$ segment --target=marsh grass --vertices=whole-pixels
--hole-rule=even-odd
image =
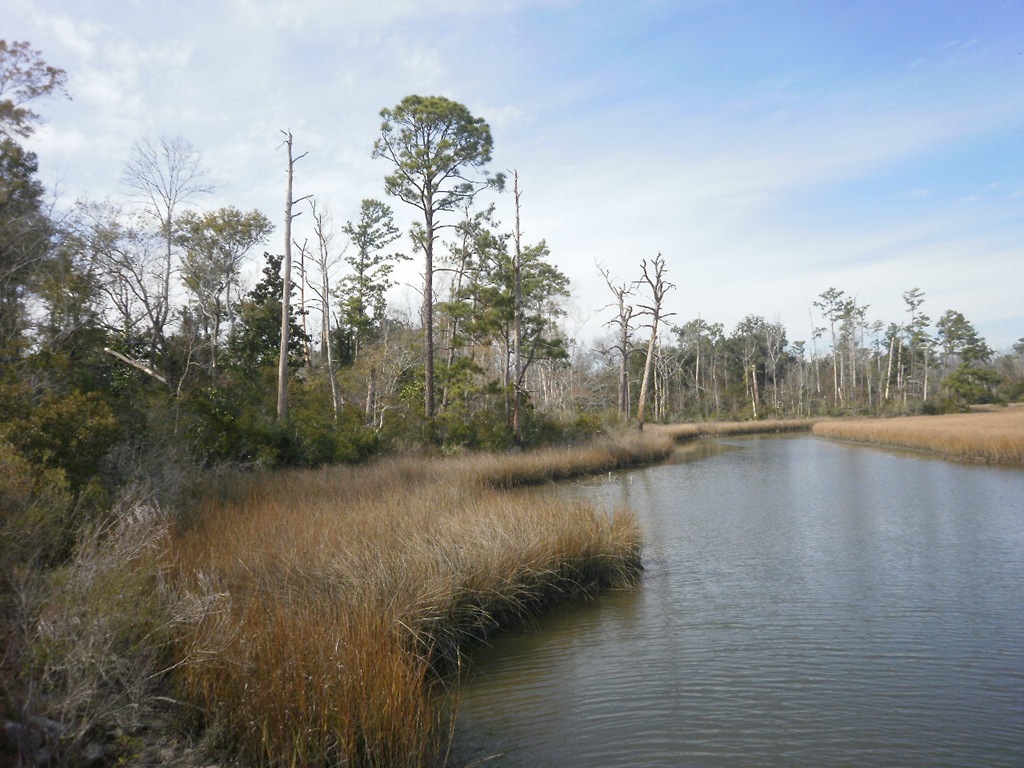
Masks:
[[[667,437],[676,442],[683,442],[704,437],[721,437],[733,435],[760,434],[777,434],[795,432],[808,432],[817,421],[812,419],[798,419],[786,420],[773,420],[730,422],[704,422],[679,424],[651,425],[646,428],[654,434]]]
[[[678,443],[706,435],[793,427],[763,423],[649,428],[568,449],[448,458],[392,458],[367,466],[291,472],[208,475],[174,521],[147,486],[125,494],[109,525],[82,530],[72,561],[55,570],[23,568],[11,573],[0,641],[0,670],[10,677],[3,701],[11,745],[1,755],[29,764],[111,762],[156,764],[169,741],[177,723],[202,735],[204,745],[254,765],[429,765],[441,763],[452,726],[453,686],[466,644],[527,619],[553,602],[637,583],[641,569],[641,533],[631,512],[600,513],[584,503],[523,491],[520,487],[650,463],[668,456]]]
[[[635,584],[641,569],[641,532],[634,515],[623,509],[607,515],[581,502],[518,492],[513,487],[650,461],[671,452],[672,442],[663,436],[632,436],[586,448],[458,459],[394,458],[367,467],[223,476],[201,492],[173,538],[167,557],[177,604],[202,606],[180,638],[176,677],[183,696],[196,705],[201,725],[245,759],[264,765],[340,764],[386,766],[431,765],[441,756],[450,725],[445,682],[460,663],[460,649],[498,629],[521,621],[554,601]]]
[[[959,461],[980,462],[1024,466],[1024,406],[1012,406],[973,411],[969,413],[884,419],[830,421],[817,423],[811,431],[814,435],[836,439],[924,451]]]

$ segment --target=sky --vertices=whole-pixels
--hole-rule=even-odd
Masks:
[[[813,327],[824,325],[812,303],[833,286],[868,308],[868,320],[907,323],[906,291],[924,291],[922,310],[934,320],[950,309],[963,313],[995,349],[1005,351],[1024,334],[1024,0],[374,0],[5,0],[0,9],[0,38],[29,41],[51,65],[66,69],[71,99],[36,103],[46,122],[28,142],[39,157],[41,177],[63,205],[124,195],[123,170],[136,141],[179,137],[195,145],[215,189],[196,203],[201,207],[258,208],[279,225],[267,248],[281,253],[286,159],[281,131],[293,133],[296,153],[308,153],[296,166],[295,195],[314,195],[340,225],[357,218],[360,199],[389,201],[404,231],[416,212],[383,194],[387,162],[370,156],[383,110],[412,94],[446,96],[488,122],[495,142],[491,170],[519,172],[524,242],[547,241],[553,263],[572,280],[565,330],[585,343],[597,343],[615,313],[601,267],[619,284],[639,279],[641,261],[663,253],[674,289],[665,300],[675,325],[698,317],[731,330],[748,314],[785,324],[790,341],[810,339]],[[417,312],[418,261],[402,267],[391,305],[413,317]],[[491,196],[505,230],[515,221],[512,195]],[[294,237],[312,239],[309,215],[296,218]]]

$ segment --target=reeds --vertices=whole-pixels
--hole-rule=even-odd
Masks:
[[[813,435],[837,439],[924,451],[955,460],[1010,465],[1024,465],[1024,407],[1013,407],[974,411],[970,413],[883,419],[830,421],[817,423],[812,430]]]
[[[751,434],[771,434],[810,431],[816,420],[812,419],[772,420],[735,422],[708,422],[661,425],[649,425],[646,429],[657,435],[664,435],[677,442],[697,439],[703,437],[716,437]]]
[[[507,490],[511,486],[618,467],[666,455],[672,444],[661,437],[633,438],[629,442],[609,441],[603,448],[455,459],[389,459],[369,467],[222,477],[198,495],[188,519],[172,539],[169,561],[178,603],[200,606],[180,640],[177,678],[185,696],[197,705],[205,727],[243,758],[262,765],[346,764],[383,766],[430,765],[442,753],[449,722],[442,696],[444,673],[457,667],[464,644],[532,614],[552,601],[637,582],[642,544],[638,522],[630,512],[601,513],[585,503]]]

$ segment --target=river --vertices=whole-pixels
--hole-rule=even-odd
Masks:
[[[475,653],[460,697],[451,765],[595,767],[609,766],[1024,766],[1024,471],[972,466],[798,436],[725,439],[703,443],[665,464],[578,483],[558,491],[585,495],[606,506],[628,505],[640,514],[647,541],[642,588],[551,610],[527,628],[501,635]]]

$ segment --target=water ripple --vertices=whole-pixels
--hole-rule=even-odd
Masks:
[[[714,455],[702,462],[653,468],[575,489],[612,506],[627,503],[643,515],[648,542],[644,588],[552,612],[527,631],[499,638],[475,657],[473,682],[462,692],[453,765],[501,752],[488,766],[899,766],[1022,766],[1024,757],[1024,474],[932,462],[804,438],[729,441],[742,449]]]

